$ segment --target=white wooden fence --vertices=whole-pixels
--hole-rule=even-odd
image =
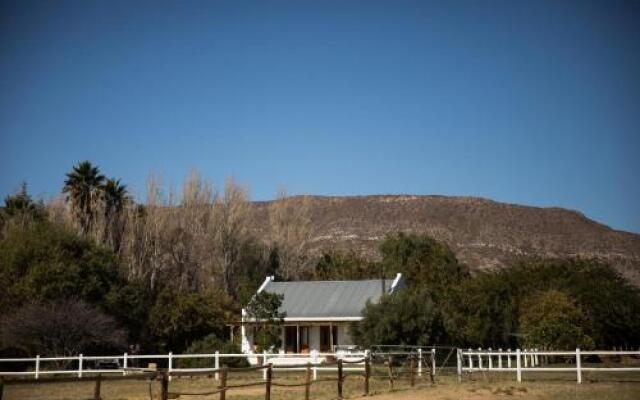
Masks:
[[[126,374],[133,370],[132,365],[137,359],[145,362],[154,362],[165,360],[168,372],[205,372],[210,370],[219,369],[226,359],[233,358],[246,359],[248,363],[253,365],[271,363],[274,370],[280,367],[289,371],[296,370],[306,370],[306,368],[292,368],[287,366],[298,365],[310,363],[313,371],[313,380],[317,379],[318,371],[336,371],[337,367],[334,363],[329,366],[323,364],[327,361],[341,359],[350,363],[342,370],[349,371],[364,371],[365,366],[364,359],[373,355],[378,356],[414,356],[417,363],[417,375],[421,377],[424,365],[435,373],[435,349],[418,349],[411,352],[376,353],[372,354],[369,350],[356,352],[339,351],[332,353],[322,353],[315,351],[308,353],[263,353],[259,354],[229,353],[187,354],[177,354],[135,355],[125,353],[121,355],[105,356],[87,356],[81,355],[70,357],[43,357],[37,356],[33,358],[8,358],[0,359],[0,376],[30,376],[36,379],[44,375],[75,375],[82,378],[84,374]],[[181,359],[211,359],[211,367],[189,368],[182,368],[176,367],[177,361]],[[94,364],[98,361],[110,360],[116,362],[118,367],[111,369],[97,369]],[[26,371],[17,371],[9,366],[13,363],[30,364],[34,366]],[[68,362],[72,367],[66,369],[54,368],[46,368],[60,361]],[[263,379],[266,379],[266,370],[263,370]],[[216,370],[215,378],[220,379]]]
[[[583,357],[592,356],[633,356],[640,357],[640,351],[607,351],[603,350],[589,351],[582,351],[578,348],[574,351],[541,351],[537,349],[517,349],[513,351],[508,348],[505,352],[501,349],[496,350],[488,349],[469,350],[458,349],[457,356],[457,368],[458,380],[461,381],[463,372],[489,371],[494,372],[515,372],[517,382],[521,382],[523,372],[575,372],[577,382],[582,384],[582,371],[632,372],[640,372],[640,365],[635,367],[627,366],[621,367],[599,366],[582,366]],[[568,366],[554,366],[546,365],[542,362],[544,357],[562,357],[569,358],[573,363]]]

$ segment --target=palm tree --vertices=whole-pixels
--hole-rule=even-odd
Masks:
[[[119,250],[122,236],[122,230],[123,226],[121,217],[125,207],[129,200],[129,198],[126,186],[121,184],[119,179],[112,178],[106,180],[105,184],[101,187],[101,193],[103,205],[103,216],[105,221],[104,226],[104,239],[117,251]]]
[[[94,204],[102,187],[105,177],[101,175],[97,166],[93,166],[90,161],[83,161],[74,166],[71,172],[66,175],[65,185],[62,192],[67,193],[67,201],[71,202],[72,211],[78,223],[83,234],[88,234],[95,218]]]

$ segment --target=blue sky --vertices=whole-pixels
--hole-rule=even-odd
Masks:
[[[313,1],[155,2],[133,1],[0,1],[0,196],[6,196],[26,180],[35,196],[52,196],[60,191],[65,174],[76,162],[89,158],[108,175],[122,178],[136,195],[143,195],[145,178],[152,172],[162,175],[165,182],[179,184],[190,169],[198,169],[220,187],[228,175],[249,186],[254,199],[271,199],[280,185],[290,192],[332,195],[401,193],[482,196],[505,202],[576,209],[616,229],[640,231],[640,1],[447,1],[437,2]]]

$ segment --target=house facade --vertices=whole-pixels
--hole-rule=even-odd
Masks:
[[[367,302],[376,303],[384,293],[390,294],[405,287],[401,274],[397,274],[396,279],[345,281],[316,281],[276,282],[273,277],[268,277],[257,291],[283,295],[283,300],[278,312],[285,313],[284,322],[281,329],[281,353],[307,353],[314,351],[324,353],[355,346],[349,328],[354,322],[363,320],[362,313]],[[254,343],[254,327],[243,308],[241,329],[242,341],[242,352],[253,355],[256,350]]]

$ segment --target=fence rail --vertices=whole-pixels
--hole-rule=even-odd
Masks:
[[[194,369],[167,369],[152,370],[145,368],[127,368],[123,370],[124,376],[115,375],[103,376],[102,372],[90,376],[64,377],[49,377],[37,379],[13,378],[2,376],[6,373],[0,373],[0,400],[2,399],[4,385],[40,384],[66,382],[91,381],[95,383],[93,400],[101,400],[101,382],[107,380],[136,380],[145,379],[149,381],[160,381],[160,400],[179,397],[183,395],[196,396],[205,396],[218,395],[220,400],[225,400],[227,391],[239,388],[264,385],[265,390],[264,399],[270,400],[272,387],[305,387],[305,400],[309,400],[312,384],[322,382],[336,382],[337,399],[343,399],[344,383],[346,377],[359,376],[364,378],[362,390],[365,395],[370,395],[370,378],[382,378],[389,381],[389,389],[393,392],[395,383],[399,380],[407,380],[412,388],[421,375],[416,367],[422,360],[421,352],[402,353],[398,352],[391,355],[376,355],[377,362],[373,360],[369,352],[357,359],[351,353],[349,359],[341,358],[323,362],[324,370],[331,370],[338,375],[334,377],[324,377],[320,379],[313,377],[312,370],[315,366],[310,362],[275,366],[272,362],[256,366],[237,368],[223,367]],[[219,385],[205,392],[181,391],[170,391],[170,382],[172,377],[187,376],[215,375]],[[231,374],[251,371],[264,371],[264,377],[262,381],[234,384],[228,384],[227,377]],[[275,369],[292,371],[305,370],[305,378],[303,383],[278,382],[274,380],[273,373]],[[431,359],[430,382],[434,383],[435,372],[434,351],[431,350]],[[388,373],[377,373],[372,369],[376,362],[383,365]],[[356,374],[345,374],[351,365],[359,368],[350,368],[361,372]],[[80,362],[85,358],[80,356],[71,360]],[[182,355],[178,358],[188,358],[192,355]],[[85,370],[85,372],[96,372],[93,370]],[[237,357],[238,354],[227,355]],[[70,360],[69,356],[63,359]],[[95,359],[104,359],[102,356]]]
[[[582,366],[584,356],[634,356],[640,359],[640,351],[610,351],[604,350],[584,351],[578,348],[574,351],[553,351],[533,349],[499,350],[485,349],[469,350],[457,349],[457,368],[458,380],[461,381],[463,373],[470,373],[480,371],[503,372],[515,372],[517,382],[521,382],[523,372],[576,372],[576,382],[582,383],[582,372],[591,371],[622,372],[640,372],[640,365],[635,367],[629,366],[621,367],[601,366]],[[544,360],[549,357],[561,357],[570,362],[572,366],[551,366]]]

